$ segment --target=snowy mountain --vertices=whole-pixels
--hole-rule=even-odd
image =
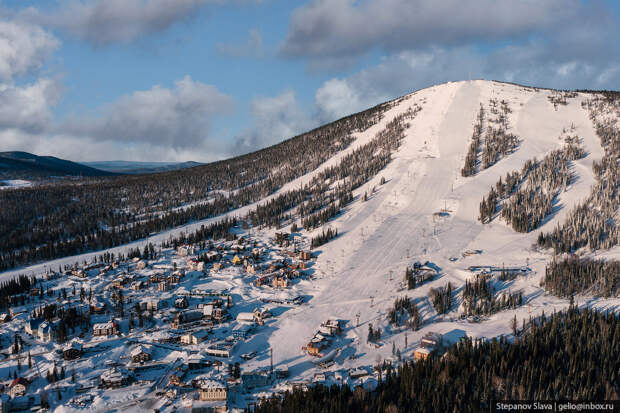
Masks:
[[[90,167],[109,172],[127,174],[147,174],[189,168],[202,165],[202,163],[192,161],[182,162],[144,162],[122,161],[95,161],[91,162],[83,162],[82,164]]]
[[[563,92],[490,81],[449,82],[412,93],[381,106],[381,115],[370,126],[356,130],[325,159],[303,175],[290,174],[291,179],[258,200],[237,201],[241,187],[224,194],[235,202],[228,212],[154,233],[147,238],[107,249],[56,259],[3,273],[4,279],[19,273],[41,273],[47,269],[90,260],[104,252],[120,254],[151,244],[163,246],[159,264],[184,263],[166,243],[172,237],[182,237],[230,216],[246,223],[231,230],[237,235],[272,247],[271,259],[287,255],[273,243],[277,232],[292,232],[298,248],[305,250],[329,228],[337,230],[336,237],[316,241],[306,278],[295,280],[284,292],[256,285],[257,276],[232,265],[227,271],[209,270],[207,280],[193,281],[184,288],[196,287],[223,290],[235,297],[233,316],[261,307],[266,296],[304,297],[304,305],[275,305],[274,319],[238,345],[235,355],[257,352],[260,356],[243,363],[244,371],[270,367],[269,350],[273,350],[274,368],[288,367],[293,380],[315,380],[319,362],[332,364],[328,371],[368,368],[381,359],[394,358],[393,349],[406,358],[412,357],[426,333],[440,333],[447,345],[463,337],[486,338],[512,334],[514,322],[568,307],[568,294],[551,295],[542,283],[549,263],[563,258],[567,250],[582,256],[614,260],[620,257],[618,242],[617,139],[618,101],[596,93]],[[302,351],[327,319],[342,320],[343,334],[317,359]],[[575,293],[576,304],[599,308],[616,308],[620,303],[617,290],[607,295],[595,285]],[[395,301],[405,297],[417,310],[398,308]],[[382,337],[369,339],[370,324]],[[588,210],[592,218],[583,218],[581,209]],[[215,192],[206,195],[204,201],[214,200]],[[570,246],[563,239],[574,239]]]
[[[66,160],[50,156],[39,156],[25,152],[17,152],[0,152],[0,177],[14,178],[19,177],[38,177],[61,176],[69,175],[72,176],[104,176],[113,175],[112,173]]]

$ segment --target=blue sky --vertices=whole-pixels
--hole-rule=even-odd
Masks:
[[[216,160],[270,145],[321,124],[416,89],[451,80],[474,78],[495,79],[555,88],[620,89],[620,6],[615,1],[550,0],[545,1],[447,0],[315,0],[300,2],[269,0],[0,0],[0,150],[24,150],[82,161],[122,159],[155,161]]]

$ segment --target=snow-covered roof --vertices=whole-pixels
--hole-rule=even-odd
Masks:
[[[187,360],[189,361],[187,362],[200,362],[206,360],[206,356],[200,353],[196,353],[194,354],[190,354]]]
[[[239,321],[254,321],[255,315],[254,317],[254,313],[248,312],[243,312],[238,314],[236,320]]]
[[[209,390],[218,389],[224,389],[227,387],[223,384],[215,380],[203,380],[201,384],[201,389],[211,389]]]
[[[111,321],[103,323],[97,323],[93,325],[93,330],[112,329],[114,328],[114,323]]]
[[[140,345],[137,346],[131,350],[130,354],[132,357],[137,356],[143,353],[150,354],[150,349],[147,348]]]
[[[123,378],[127,376],[126,372],[125,372],[120,369],[116,368],[112,368],[103,372],[101,376],[101,380],[108,382],[119,382],[123,380]]]
[[[81,351],[83,347],[82,343],[76,339],[75,339],[68,343],[66,344],[63,350],[65,351],[73,349]]]

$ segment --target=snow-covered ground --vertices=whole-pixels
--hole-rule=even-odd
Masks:
[[[242,369],[265,368],[271,363],[265,351],[273,349],[274,368],[288,366],[292,380],[310,380],[320,370],[302,350],[322,322],[332,317],[345,321],[344,331],[337,344],[342,349],[330,371],[375,365],[377,360],[391,358],[393,345],[409,358],[423,335],[430,331],[441,332],[449,343],[464,335],[487,338],[512,333],[511,321],[515,315],[518,321],[568,307],[568,301],[547,294],[539,285],[551,253],[536,250],[533,246],[540,231],[548,231],[563,221],[572,207],[587,197],[594,180],[591,164],[602,157],[603,151],[588,114],[580,105],[587,96],[581,94],[556,108],[547,98],[553,92],[488,81],[463,81],[436,86],[413,93],[389,110],[378,124],[357,135],[354,144],[326,162],[321,168],[337,164],[342,157],[369,141],[393,118],[415,104],[422,106],[422,110],[410,123],[405,139],[389,165],[369,182],[355,191],[356,200],[328,225],[338,229],[339,236],[318,249],[312,278],[295,284],[294,292],[311,298],[302,306],[289,306],[253,338],[239,346],[237,353],[261,352],[262,356],[243,364]],[[528,234],[516,233],[499,218],[484,226],[477,220],[480,202],[499,178],[522,167],[528,159],[540,158],[563,145],[562,132],[571,128],[582,140],[587,156],[572,163],[576,179],[560,196],[557,207],[541,228]],[[471,265],[528,266],[531,272],[506,283],[506,290],[523,292],[525,304],[517,309],[501,311],[476,323],[461,318],[457,303],[447,315],[437,315],[428,297],[429,290],[451,282],[458,293],[472,273],[466,269]],[[507,101],[512,112],[509,116],[510,132],[519,136],[520,145],[516,151],[472,177],[462,178],[460,173],[472,135],[474,120],[481,104],[487,104],[491,98]],[[419,332],[389,327],[387,315],[396,298],[405,296],[416,299],[424,323]],[[440,268],[440,276],[413,290],[402,289],[405,268],[415,262],[429,260]],[[262,292],[233,275],[228,279],[211,280],[218,286],[208,288],[224,288],[248,302],[248,311]],[[90,259],[96,252],[52,261],[1,274],[5,278],[19,273],[38,274],[50,268]],[[182,231],[189,232],[214,219],[194,223],[155,235],[147,241],[156,244]],[[618,309],[620,300],[576,297],[577,304]],[[317,170],[289,183],[271,197],[310,181]],[[377,345],[366,342],[370,323],[384,332]],[[108,250],[118,252],[144,245],[146,240]],[[266,240],[273,236],[273,231],[253,231],[252,236]],[[620,247],[597,254],[616,258],[620,257]],[[230,214],[241,216],[256,205],[249,205]],[[482,250],[480,254],[462,257],[465,250]],[[440,217],[433,214],[445,208],[448,214]],[[368,201],[361,201],[365,192],[369,194]],[[137,389],[131,397],[141,396]],[[321,232],[320,228],[306,236]],[[387,182],[380,186],[381,177]],[[119,400],[128,400],[125,394]]]
[[[28,187],[32,186],[32,182],[25,180],[17,179],[13,179],[15,180],[0,180],[0,189],[8,189],[19,188]]]

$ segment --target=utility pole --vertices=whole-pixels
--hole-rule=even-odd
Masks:
[[[356,327],[359,327],[359,321],[360,315],[361,315],[359,311],[358,311],[355,316],[356,316]]]
[[[273,350],[274,349],[270,348],[270,373],[272,376],[273,372]]]

